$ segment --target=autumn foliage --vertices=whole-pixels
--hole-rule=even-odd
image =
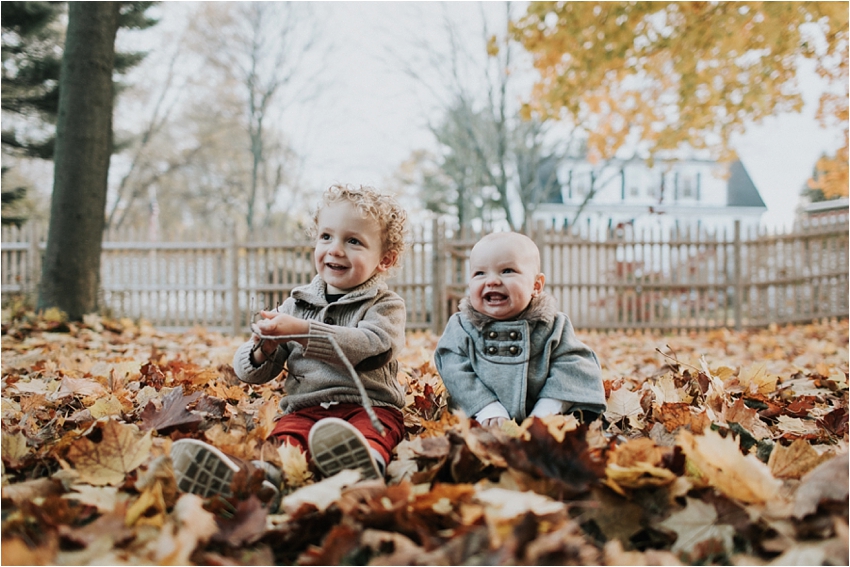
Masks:
[[[259,386],[239,383],[229,362],[242,337],[227,337],[201,330],[169,335],[143,324],[92,318],[79,325],[26,317],[3,327],[2,358],[3,564],[422,564],[766,564],[846,564],[848,559],[848,495],[847,418],[848,325],[846,320],[741,332],[725,330],[684,334],[581,334],[601,358],[609,409],[602,420],[586,426],[562,415],[488,430],[447,409],[446,394],[431,362],[436,336],[411,332],[398,377],[408,388],[405,422],[408,434],[388,468],[388,481],[359,481],[354,470],[321,480],[297,451],[266,442],[282,392],[277,382]],[[284,497],[273,515],[257,495],[257,471],[236,474],[233,498],[204,500],[177,491],[168,455],[169,444],[183,436],[203,439],[238,457],[275,462],[284,469]]]

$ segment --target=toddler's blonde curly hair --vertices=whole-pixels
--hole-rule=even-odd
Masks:
[[[395,252],[395,260],[391,267],[397,266],[405,247],[407,213],[398,203],[394,196],[387,194],[383,194],[373,187],[361,185],[357,187],[349,184],[334,184],[325,191],[322,198],[322,202],[314,211],[312,217],[312,225],[308,231],[309,237],[315,240],[318,236],[318,214],[326,206],[343,201],[348,202],[357,208],[364,217],[373,219],[380,224],[382,237],[383,252]]]

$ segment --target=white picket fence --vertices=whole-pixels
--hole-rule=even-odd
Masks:
[[[529,233],[540,248],[547,287],[578,329],[700,329],[726,327],[752,327],[848,316],[848,218],[844,215],[800,225],[790,232],[706,233],[635,234],[628,230],[608,231],[589,237],[538,224]],[[101,265],[101,309],[115,317],[144,318],[161,329],[179,330],[199,326],[237,334],[246,331],[252,312],[282,302],[293,288],[313,278],[312,246],[305,240],[281,242],[239,241],[222,234],[193,239],[149,241],[139,234],[105,235]],[[436,220],[431,225],[414,230],[400,267],[388,283],[408,304],[408,329],[431,329],[438,334],[464,294],[469,250],[481,235],[469,230],[456,230]],[[43,229],[34,224],[19,229],[4,227],[2,235],[2,268],[0,286],[4,303],[17,294],[36,295],[45,240]]]

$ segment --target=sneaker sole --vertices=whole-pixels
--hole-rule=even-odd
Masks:
[[[343,420],[336,418],[326,418],[319,421],[311,428],[308,441],[313,461],[325,476],[332,476],[345,469],[360,470],[362,479],[375,479],[380,478],[380,474],[366,438],[355,428]]]
[[[217,448],[199,441],[191,439],[183,439],[174,442],[170,452],[178,488],[184,492],[196,494],[204,498],[215,495],[227,497],[232,496],[230,487],[234,474],[239,470],[239,466]]]

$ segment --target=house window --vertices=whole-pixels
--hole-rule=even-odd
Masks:
[[[694,197],[695,189],[695,185],[693,176],[689,174],[683,174],[679,176],[679,185],[681,197],[684,199],[689,199]]]
[[[575,195],[579,197],[583,197],[587,195],[590,190],[590,172],[580,172],[572,171],[570,178],[571,187],[573,190]]]

